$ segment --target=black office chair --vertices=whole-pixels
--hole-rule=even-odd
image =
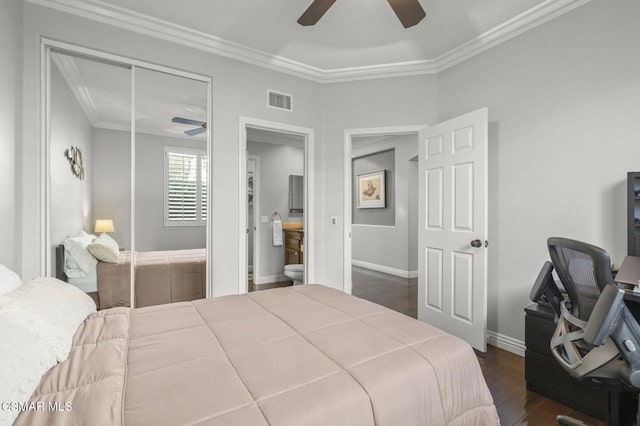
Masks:
[[[557,362],[576,379],[596,387],[611,390],[630,390],[640,388],[640,326],[623,302],[624,291],[614,285],[606,285],[591,313],[589,320],[582,326],[578,325],[583,322],[574,317],[565,306],[566,302],[561,305],[562,313],[550,343],[552,353]],[[558,424],[565,426],[582,425],[585,424],[565,416],[558,416]],[[640,416],[636,421],[636,425],[640,425]]]
[[[545,263],[531,291],[530,298],[535,301],[549,304],[556,314],[557,326],[550,343],[552,353],[557,362],[576,379],[598,388],[609,390],[630,390],[640,387],[640,327],[623,302],[624,292],[613,285],[609,254],[602,249],[586,243],[563,238],[549,238],[548,245],[553,264]],[[554,265],[569,298],[564,298],[551,276]],[[558,425],[576,426],[586,424],[566,416],[558,416]],[[635,423],[640,426],[640,418]]]
[[[554,267],[568,295],[571,306],[570,310],[574,316],[583,321],[587,321],[596,303],[601,292],[606,285],[614,282],[611,270],[611,262],[609,254],[604,250],[594,245],[566,238],[552,237],[547,240],[548,250]]]

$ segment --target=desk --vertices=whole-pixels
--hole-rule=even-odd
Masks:
[[[638,402],[637,392],[609,392],[592,388],[585,385],[572,378],[556,361],[550,351],[549,344],[552,335],[555,329],[554,314],[550,308],[533,303],[525,308],[525,378],[528,389],[599,419],[604,420],[610,425],[629,425],[634,421]],[[627,304],[640,315],[640,294],[630,294]]]

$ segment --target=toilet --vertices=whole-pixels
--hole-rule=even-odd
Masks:
[[[290,265],[285,265],[284,270],[284,275],[289,278],[293,280],[293,285],[298,285],[303,284],[304,278],[304,264],[288,264]]]

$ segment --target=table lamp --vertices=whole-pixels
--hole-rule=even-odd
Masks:
[[[94,231],[97,233],[105,233],[114,232],[114,227],[113,220],[109,219],[98,219],[100,220],[96,220],[95,227]]]

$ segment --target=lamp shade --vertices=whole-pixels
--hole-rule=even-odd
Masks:
[[[99,219],[101,220],[96,220],[95,226],[95,230],[93,230],[97,233],[103,233],[114,232],[114,227],[113,220],[109,219]]]

